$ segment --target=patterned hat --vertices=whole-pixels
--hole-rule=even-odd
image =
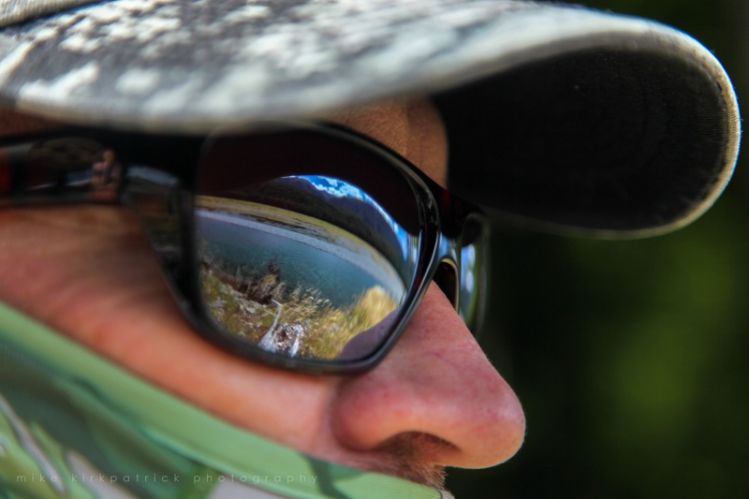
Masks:
[[[650,235],[682,226],[699,216],[713,203],[728,181],[736,161],[740,131],[738,111],[732,85],[719,62],[703,46],[685,34],[654,22],[575,7],[511,0],[120,0],[92,2],[84,0],[0,0],[0,98],[6,106],[68,122],[133,129],[201,133],[222,129],[258,126],[262,121],[319,117],[334,109],[404,96],[426,95],[435,101],[445,120],[450,144],[449,189],[506,216],[554,229],[571,228],[598,235]]]

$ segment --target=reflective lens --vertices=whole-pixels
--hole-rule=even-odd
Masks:
[[[286,356],[328,361],[361,359],[374,352],[390,332],[411,287],[419,254],[420,236],[414,229],[418,212],[415,204],[398,218],[371,194],[363,190],[335,161],[325,167],[313,156],[293,163],[298,173],[272,178],[244,173],[242,182],[235,187],[218,189],[216,175],[231,178],[227,169],[252,172],[250,165],[239,163],[206,169],[201,175],[195,205],[195,222],[201,291],[208,314],[223,330],[264,350]],[[407,189],[406,179],[390,178],[400,184],[395,191]],[[382,169],[382,164],[357,166]]]
[[[487,264],[488,240],[488,229],[484,220],[479,216],[469,217],[465,223],[462,238],[460,244],[460,261],[459,308],[459,313],[469,328],[476,334],[480,328],[480,320],[483,315],[483,307],[485,302],[488,271]]]

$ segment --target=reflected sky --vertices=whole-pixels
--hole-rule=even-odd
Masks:
[[[477,256],[476,247],[473,245],[464,247],[461,251],[461,267],[463,276],[461,280],[461,285],[465,292],[472,293],[475,285],[473,268],[475,268]]]

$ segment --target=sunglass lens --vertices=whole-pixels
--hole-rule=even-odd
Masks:
[[[312,154],[281,176],[247,175],[247,171],[269,169],[241,163],[241,156],[230,165],[207,163],[201,172],[195,206],[196,245],[199,262],[199,281],[206,311],[215,324],[235,338],[244,340],[266,351],[289,357],[335,362],[365,358],[376,350],[392,330],[412,283],[420,244],[416,206],[404,221],[402,209],[397,217],[335,160],[322,166],[320,154]],[[237,178],[237,170],[246,171],[234,185],[215,188],[224,182],[211,177]],[[382,168],[381,163],[355,167]]]

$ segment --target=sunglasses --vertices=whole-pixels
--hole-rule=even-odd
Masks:
[[[395,152],[351,130],[328,124],[286,124],[239,135],[208,137],[155,135],[72,128],[0,142],[0,202],[9,206],[88,202],[127,205],[135,211],[160,261],[174,297],[192,326],[204,337],[236,355],[282,367],[311,372],[339,373],[366,370],[378,363],[399,338],[432,279],[440,286],[470,328],[476,329],[482,313],[486,272],[487,228],[480,210],[450,194]]]

